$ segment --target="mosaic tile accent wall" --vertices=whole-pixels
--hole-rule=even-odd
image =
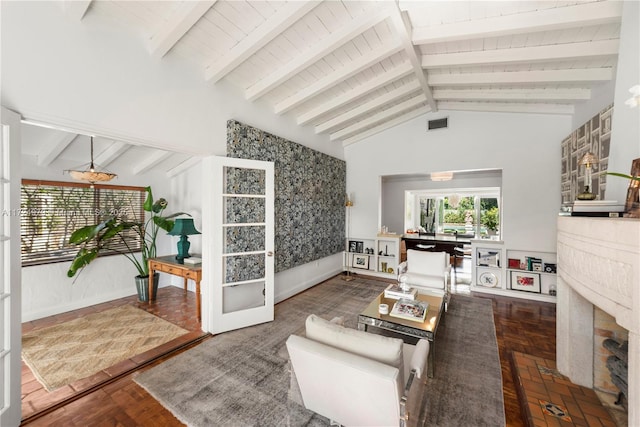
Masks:
[[[592,177],[593,189],[590,191],[598,196],[600,200],[604,200],[607,176],[603,173],[608,170],[608,160],[610,147],[611,127],[613,104],[611,104],[577,129],[561,142],[561,201],[563,205],[571,204],[576,200],[576,196],[584,190],[584,167],[580,166],[579,162],[583,155],[589,151],[595,154],[599,159],[599,164],[594,165]]]
[[[237,121],[230,119],[227,123],[227,156],[231,157],[275,162],[275,271],[279,272],[344,251],[345,224],[346,163],[341,160]],[[234,239],[242,236],[228,236]],[[233,245],[244,246],[238,242]],[[243,185],[250,186],[246,181]]]

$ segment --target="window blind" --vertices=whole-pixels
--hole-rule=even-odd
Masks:
[[[143,205],[146,194],[143,187],[132,187],[101,185],[96,185],[91,189],[89,184],[49,181],[22,180],[20,217],[21,221],[21,249],[23,266],[72,260],[79,248],[68,243],[72,233],[80,227],[96,224],[112,216],[116,216],[129,221],[144,221]],[[126,241],[116,241],[100,255],[110,255],[130,250],[137,251],[141,250],[141,237],[131,229],[125,236]]]

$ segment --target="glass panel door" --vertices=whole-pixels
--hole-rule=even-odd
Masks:
[[[211,247],[211,257],[207,263],[210,275],[203,270],[203,280],[211,291],[202,293],[210,304],[210,315],[203,317],[203,329],[216,333],[248,326],[273,320],[273,284],[274,264],[273,243],[274,239],[273,192],[273,163],[231,158],[216,157],[205,160],[205,175],[209,169],[214,177],[204,182],[214,182],[210,200],[204,203],[209,209],[203,209],[203,230],[210,224],[211,234],[203,237],[203,259],[207,254],[205,250]],[[206,167],[211,162],[211,168]]]

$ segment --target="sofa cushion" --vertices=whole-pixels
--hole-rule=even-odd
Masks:
[[[306,319],[306,337],[321,343],[372,359],[397,368],[403,373],[403,342],[401,339],[386,337],[354,329],[344,327],[328,321],[313,314]]]

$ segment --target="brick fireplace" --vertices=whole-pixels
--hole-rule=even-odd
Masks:
[[[628,336],[629,344],[628,378],[629,384],[628,407],[628,426],[640,426],[640,220],[622,218],[618,219],[608,218],[558,217],[558,247],[557,346],[557,365],[560,372],[570,378],[572,382],[590,388],[608,389],[613,386],[607,381],[608,371],[600,363],[607,353],[601,350],[602,336]]]

